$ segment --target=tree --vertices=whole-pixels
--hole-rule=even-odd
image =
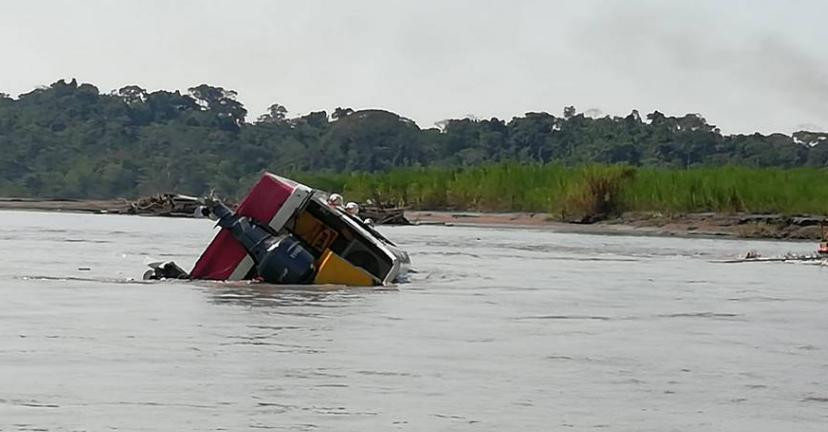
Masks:
[[[188,89],[189,93],[203,110],[214,114],[219,121],[219,126],[223,128],[232,130],[240,128],[244,122],[247,112],[241,103],[236,100],[237,92],[219,87],[215,87],[204,84]]]
[[[337,120],[341,119],[350,115],[354,113],[354,110],[350,108],[345,108],[337,107],[331,115],[332,119],[336,121]]]
[[[265,123],[280,124],[285,123],[286,118],[287,110],[283,105],[277,104],[273,104],[268,108],[268,112],[264,114],[257,119],[257,123]]]
[[[135,85],[131,85],[120,88],[117,92],[116,95],[122,99],[126,104],[131,105],[140,104],[146,102],[148,95],[145,89]]]

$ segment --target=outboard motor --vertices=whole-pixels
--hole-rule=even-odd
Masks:
[[[218,225],[227,230],[237,239],[252,258],[255,263],[258,274],[265,282],[277,284],[306,284],[312,282],[316,273],[314,258],[302,245],[299,241],[289,234],[281,235],[274,235],[247,217],[238,216],[230,209],[219,201],[211,201],[207,206],[210,212],[217,220]]]

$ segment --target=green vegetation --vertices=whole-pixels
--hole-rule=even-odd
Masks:
[[[81,198],[133,197],[160,192],[202,194],[212,190],[227,197],[240,197],[264,169],[285,174],[327,190],[343,191],[354,199],[376,198],[422,209],[465,209],[550,212],[564,219],[589,221],[625,210],[678,212],[701,211],[727,211],[828,213],[828,143],[828,134],[802,131],[792,135],[723,135],[698,114],[669,117],[655,111],[641,118],[636,110],[625,117],[589,118],[568,106],[561,117],[546,113],[529,113],[509,120],[450,119],[431,129],[421,129],[413,122],[389,111],[340,108],[288,118],[286,108],[276,103],[253,123],[246,120],[247,112],[232,90],[201,84],[186,92],[148,91],[132,85],[104,95],[93,85],[61,81],[15,98],[0,94],[0,195]]]
[[[794,169],[727,167],[686,169],[640,168],[615,165],[591,165],[579,167],[551,165],[503,163],[462,169],[436,168],[399,169],[384,173],[298,177],[312,185],[343,192],[348,199],[364,200],[371,198],[417,209],[462,209],[486,211],[514,211],[547,212],[566,220],[593,221],[625,211],[656,211],[668,213],[703,212],[807,213],[828,215],[828,170],[811,168]]]
[[[670,208],[781,208],[795,198],[755,201],[775,191],[792,190],[794,197],[814,192],[814,184],[801,185],[805,190],[781,183],[769,183],[766,190],[735,168],[697,172],[695,168],[735,165],[757,168],[825,167],[828,163],[828,135],[820,133],[725,135],[696,113],[673,118],[654,111],[643,118],[635,111],[625,117],[589,118],[568,106],[561,117],[546,113],[527,113],[507,121],[496,119],[453,119],[440,122],[439,127],[423,129],[404,117],[386,111],[337,108],[331,113],[320,111],[289,119],[286,108],[275,103],[266,114],[251,122],[234,91],[202,84],[185,92],[149,91],[132,85],[104,95],[93,85],[61,81],[14,98],[0,94],[0,195],[17,196],[87,198],[132,197],[165,191],[200,194],[213,190],[224,196],[239,197],[262,171],[311,173],[306,176],[331,179],[330,173],[385,173],[382,188],[399,188],[413,182],[402,199],[418,207],[458,206],[462,204],[496,210],[549,209],[559,205],[563,196],[582,207],[603,206],[572,187],[574,167],[592,164],[622,164],[640,168],[634,182],[642,184],[641,195],[625,196],[623,203],[636,207],[638,202],[662,201]],[[739,197],[725,191],[721,197],[708,191],[712,183],[733,181]],[[595,176],[594,195],[603,187],[614,197],[616,184],[630,181],[623,176],[604,185]],[[755,176],[760,180],[806,175],[802,172],[773,171]],[[663,185],[643,187],[667,177],[674,188],[668,195]],[[650,168],[693,169],[668,174]],[[739,189],[743,180],[756,187],[756,192]],[[319,184],[327,189],[336,189],[337,183]]]
[[[719,168],[701,168],[686,170],[640,169],[633,184],[624,191],[623,201],[630,210],[661,210],[675,212],[694,212],[699,211],[773,213],[808,213],[828,215],[828,170],[803,168],[786,170],[773,168],[755,169],[740,167],[723,167]]]

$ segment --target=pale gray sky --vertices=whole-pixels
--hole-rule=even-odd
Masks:
[[[295,115],[334,107],[384,108],[414,119],[423,128],[439,120],[466,116],[510,118],[528,111],[546,111],[558,115],[566,104],[622,116],[637,108],[643,113],[657,109],[668,114],[701,113],[726,132],[790,132],[803,128],[828,129],[828,1],[701,0],[685,1],[604,0],[558,1],[409,0],[287,1],[263,0],[214,1],[200,0],[70,0],[0,0],[0,91],[16,95],[65,77],[93,83],[104,92],[133,83],[149,89],[185,89],[201,82],[236,90],[253,120],[273,102],[282,103]]]

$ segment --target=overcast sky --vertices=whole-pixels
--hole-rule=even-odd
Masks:
[[[253,120],[275,101],[287,107],[292,116],[334,107],[383,108],[410,118],[425,128],[442,119],[468,116],[510,118],[532,110],[559,114],[565,105],[614,115],[659,110],[668,114],[700,113],[727,132],[770,132],[828,128],[828,1],[699,0],[687,1],[416,0],[280,1],[135,0],[1,1],[0,8],[0,92],[17,95],[66,77],[92,83],[105,92],[133,83],[149,89],[185,90],[202,82],[236,90]]]

